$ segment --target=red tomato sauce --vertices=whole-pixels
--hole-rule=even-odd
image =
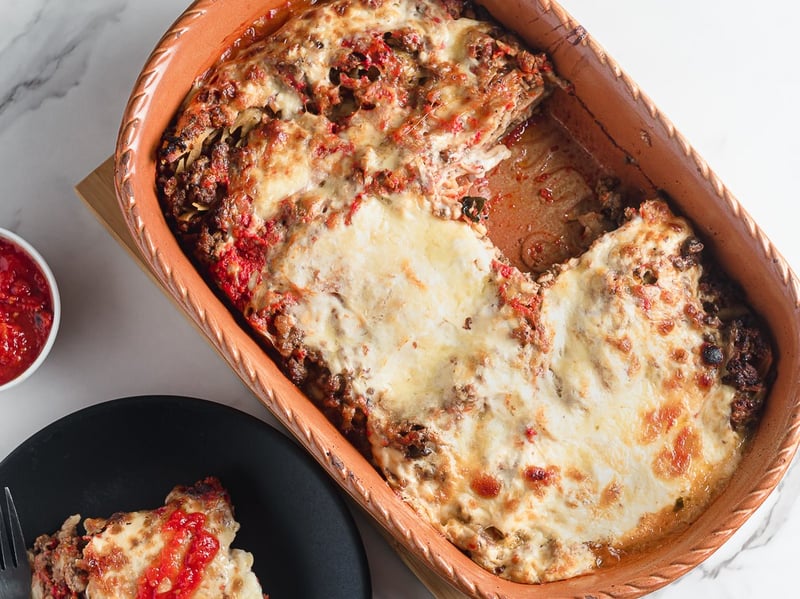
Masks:
[[[179,509],[170,515],[169,519],[164,523],[163,528],[169,537],[156,561],[146,571],[139,583],[137,599],[184,599],[190,597],[200,584],[204,571],[219,550],[219,540],[205,529],[206,517],[201,513],[187,513]]]
[[[45,344],[53,324],[53,309],[51,292],[45,276],[29,255],[16,245],[6,240],[0,240],[0,384],[7,383],[21,374],[33,363]]]

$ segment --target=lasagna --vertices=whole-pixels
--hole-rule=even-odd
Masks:
[[[68,518],[56,534],[39,536],[30,552],[33,574],[32,599],[70,598],[75,599],[141,599],[167,597],[190,599],[266,599],[252,570],[253,559],[250,553],[230,547],[240,525],[235,521],[229,496],[216,478],[209,477],[188,487],[178,485],[168,494],[164,506],[156,509],[114,514],[108,519],[84,519],[85,535],[77,531],[82,518],[77,514]]]
[[[516,133],[546,104],[569,90],[544,54],[531,51],[469,2],[452,0],[335,0],[298,9],[276,32],[244,38],[193,86],[159,147],[157,185],[166,218],[184,248],[213,287],[297,384],[362,452],[421,517],[484,568],[510,580],[533,583],[563,579],[589,572],[690,523],[731,477],[765,396],[772,353],[765,335],[734,285],[712,268],[691,225],[660,198],[628,204],[601,184],[577,220],[586,224],[579,252],[532,272],[516,267],[492,241],[486,221],[493,200],[477,193],[512,155]],[[270,25],[268,16],[250,31]]]

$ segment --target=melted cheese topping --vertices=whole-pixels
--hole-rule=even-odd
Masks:
[[[621,546],[649,539],[654,533],[652,522],[662,512],[671,512],[676,505],[696,508],[708,502],[710,491],[727,479],[736,463],[741,439],[728,425],[733,390],[701,364],[700,349],[708,331],[686,316],[686,305],[697,304],[697,269],[677,271],[670,261],[691,231],[685,222],[660,213],[655,219],[638,218],[598,241],[587,254],[569,264],[550,287],[542,291],[541,324],[545,341],[523,372],[490,395],[479,392],[479,403],[458,412],[457,422],[444,411],[431,420],[440,445],[430,457],[411,462],[396,450],[374,449],[412,502],[486,567],[501,568],[504,576],[531,581],[564,578],[592,569],[595,564],[594,544]],[[485,339],[487,350],[506,341],[501,334]],[[640,279],[642,268],[648,269],[649,284]]]
[[[522,316],[500,301],[501,279],[492,267],[497,251],[470,227],[374,201],[361,207],[350,227],[320,228],[301,236],[272,267],[272,281],[283,281],[303,298],[288,311],[310,350],[320,353],[333,372],[349,374],[354,392],[369,397],[373,455],[388,479],[426,518],[483,565],[511,578],[531,582],[569,577],[595,567],[594,545],[624,546],[650,539],[658,515],[677,506],[698,510],[735,467],[742,438],[728,426],[733,391],[702,363],[700,350],[710,330],[686,316],[688,304],[701,309],[698,294],[699,267],[678,271],[671,262],[692,229],[658,203],[645,205],[642,215],[598,240],[588,253],[566,265],[551,285],[541,291],[540,342],[522,346],[513,331],[523,325]],[[412,459],[389,440],[397,426],[408,422],[424,426],[433,441],[429,455]]]
[[[405,206],[399,197],[397,206],[374,199],[364,202],[348,226],[332,228],[321,226],[302,235],[271,267],[273,280],[284,281],[304,298],[289,310],[307,345],[324,351],[326,364],[335,372],[350,372],[357,379],[359,392],[375,389],[375,416],[384,411],[393,418],[408,419],[436,409],[453,394],[454,380],[464,385],[474,381],[477,370],[487,370],[500,377],[514,377],[514,368],[498,355],[509,358],[519,353],[519,344],[510,336],[516,320],[506,310],[502,310],[491,262],[498,258],[495,248],[460,223],[440,219]],[[503,339],[493,349],[494,358],[486,349],[487,339]]]
[[[601,237],[584,255],[565,264],[552,280],[536,282],[507,264],[482,227],[463,218],[459,201],[471,184],[508,155],[498,138],[548,93],[541,75],[534,75],[534,54],[509,64],[522,50],[494,37],[493,27],[467,18],[452,19],[441,3],[406,0],[375,2],[339,0],[298,15],[272,37],[220,66],[189,102],[176,127],[191,154],[208,134],[203,118],[213,91],[234,82],[239,93],[219,109],[247,131],[241,149],[232,154],[227,193],[207,225],[213,277],[255,328],[289,356],[280,343],[290,336],[334,376],[341,376],[365,408],[372,457],[391,485],[432,525],[486,568],[512,580],[534,582],[571,577],[596,567],[598,547],[622,548],[648,541],[697,514],[735,467],[742,438],[728,424],[734,389],[722,384],[719,372],[701,361],[701,346],[719,331],[691,314],[702,313],[698,265],[674,266],[691,227],[658,202],[647,203],[622,227]],[[398,52],[389,43],[406,44]]]
[[[203,532],[216,540],[218,547],[211,561],[198,572],[200,578],[191,599],[218,599],[222,597],[236,597],[240,599],[264,599],[257,577],[251,571],[253,560],[252,555],[245,551],[229,548],[240,525],[233,518],[230,505],[223,493],[207,491],[202,494],[178,488],[168,496],[165,508],[116,514],[108,521],[86,521],[87,530],[100,529],[91,538],[83,553],[89,574],[86,596],[92,599],[136,599],[143,577],[161,558],[167,544],[174,543],[167,522],[177,509],[189,514],[202,514]],[[182,541],[179,556],[191,549],[192,538],[198,536],[197,530]],[[164,582],[156,589],[160,592],[178,591]],[[188,564],[170,563],[165,571],[179,570]]]
[[[426,191],[419,199],[441,216],[460,218],[459,199],[473,178],[484,175],[509,154],[496,138],[525,117],[550,89],[536,68],[545,57],[529,54],[528,72],[506,66],[522,50],[501,42],[489,47],[498,66],[479,68],[480,62],[474,55],[486,43],[495,43],[491,24],[467,18],[452,19],[440,3],[393,0],[371,5],[364,1],[326,3],[297,16],[264,43],[245,48],[218,66],[209,77],[198,82],[175,126],[185,144],[180,146],[193,160],[214,130],[210,120],[225,123],[225,134],[239,130],[247,137],[242,164],[236,166],[232,188],[240,188],[256,201],[255,212],[266,222],[275,216],[282,201],[300,196],[305,202],[330,201],[331,195],[352,200],[358,193],[375,187],[387,172],[398,178],[397,186],[415,185]],[[232,90],[236,90],[229,102],[219,102]]]

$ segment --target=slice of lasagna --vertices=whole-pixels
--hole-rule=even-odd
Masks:
[[[267,345],[287,373],[382,472],[388,482],[427,522],[488,570],[515,581],[534,583],[583,574],[622,551],[653,541],[696,517],[730,476],[765,393],[771,351],[740,297],[710,275],[691,225],[658,200],[606,216],[618,227],[599,236],[581,256],[553,266],[536,278],[510,265],[486,233],[484,199],[470,193],[511,151],[501,140],[561,84],[545,56],[525,49],[520,42],[461,0],[333,0],[298,11],[275,34],[235,47],[190,93],[158,152],[158,185],[167,221],[206,277]]]
[[[38,536],[30,553],[33,572],[32,599],[144,599],[162,597],[193,599],[265,599],[260,584],[251,570],[254,561],[250,553],[230,547],[239,526],[234,517],[230,498],[217,479],[210,477],[189,486],[176,486],[166,498],[165,505],[156,509],[114,514],[109,519],[86,519],[83,524],[87,533],[79,534],[80,515],[70,516],[56,534]]]

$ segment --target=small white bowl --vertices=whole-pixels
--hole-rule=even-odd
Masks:
[[[49,266],[39,252],[28,242],[12,232],[0,227],[0,239],[10,242],[26,253],[38,267],[46,279],[51,296],[52,310],[52,325],[46,340],[35,360],[19,375],[0,386],[0,393],[24,381],[38,369],[45,360],[55,341],[60,322],[61,312],[61,302],[56,280]]]

